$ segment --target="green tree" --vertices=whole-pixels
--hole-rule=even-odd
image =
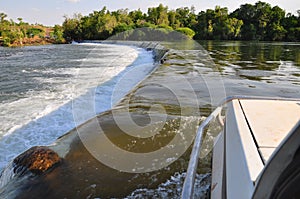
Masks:
[[[259,1],[253,5],[251,4],[244,4],[230,14],[226,7],[217,6],[213,9],[208,9],[195,14],[195,8],[182,7],[175,10],[168,10],[168,7],[160,4],[156,7],[148,8],[147,13],[143,13],[140,9],[128,12],[128,9],[121,9],[111,12],[104,7],[99,11],[95,11],[87,16],[75,16],[72,18],[66,18],[63,24],[64,36],[68,41],[72,40],[89,39],[105,39],[114,34],[127,31],[121,38],[142,38],[160,40],[172,34],[171,30],[178,30],[190,36],[190,38],[192,34],[195,39],[209,39],[236,40],[240,39],[245,40],[278,40],[299,41],[300,17],[300,10],[298,17],[291,14],[285,15],[285,11],[277,6],[272,7],[270,4]],[[148,27],[154,29],[157,35],[152,37],[147,34],[147,31],[137,32],[131,31],[135,28],[141,28]],[[0,15],[0,19],[5,21],[5,15]],[[5,30],[3,24],[0,29]],[[21,27],[23,33],[24,27]]]
[[[267,3],[259,1],[255,5],[256,11],[255,20],[256,30],[257,28],[256,38],[259,40],[263,40],[267,38],[267,30],[268,24],[271,20],[271,14],[272,12],[271,5]]]
[[[213,33],[214,31],[213,22],[215,19],[215,11],[211,9],[207,9],[205,13],[204,11],[199,12],[198,16],[197,17],[197,23],[194,27],[194,29],[196,33],[195,38],[198,39],[213,39]]]
[[[287,32],[285,36],[285,40],[290,41],[300,41],[300,37],[297,36],[297,27],[299,27],[300,25],[298,22],[298,17],[295,16],[290,13],[288,13],[285,18],[282,19],[282,25]]]
[[[168,14],[167,15],[168,9],[167,5],[165,8],[162,4],[158,4],[160,5],[158,7],[148,8],[148,16],[147,18],[150,23],[157,25],[169,25]]]
[[[2,31],[2,35],[4,39],[4,46],[9,46],[15,42],[20,42],[22,45],[22,39],[24,36],[20,30],[18,29],[14,29],[16,30],[7,30],[3,32]]]
[[[0,13],[0,21],[1,25],[4,21],[7,21],[5,19],[7,16],[8,15],[4,13]]]
[[[20,17],[16,19],[19,21],[18,25],[23,25],[23,18],[20,18]]]
[[[129,12],[129,16],[133,22],[134,23],[136,24],[138,21],[143,20],[146,18],[142,11],[140,9],[133,11]]]
[[[87,16],[85,16],[81,18],[80,23],[81,34],[83,39],[92,40],[96,34],[96,30],[95,28],[96,22],[95,18],[91,15]]]
[[[180,23],[180,27],[188,27],[189,25],[189,19],[190,9],[188,7],[184,7],[182,8],[177,8],[176,11],[176,16]]]
[[[269,29],[268,34],[269,35],[268,39],[274,41],[281,41],[285,36],[285,35],[287,32],[280,24],[276,23],[271,23],[273,24],[269,25]]]
[[[175,11],[173,10],[169,11],[168,14],[169,26],[170,26],[174,29],[176,29],[180,27],[180,22],[177,18],[176,15],[177,15]]]
[[[228,18],[226,22],[227,26],[228,34],[228,39],[234,40],[236,39],[240,39],[241,37],[241,28],[243,24],[243,21],[235,18]]]
[[[285,16],[285,11],[279,7],[277,6],[276,6],[272,8],[271,13],[270,23],[268,25],[268,33],[266,39],[274,41],[276,40],[280,41],[280,40],[284,39],[285,35],[287,32],[283,26],[281,25],[283,20]]]
[[[35,36],[39,35],[44,32],[42,29],[34,27],[31,27],[27,29],[26,33],[27,37],[30,37],[31,38]]]
[[[119,23],[119,25],[118,23],[116,27],[115,25],[114,32],[113,31],[114,35],[116,33],[124,32],[125,31],[131,30],[134,28],[130,25],[125,24],[127,23]]]
[[[66,40],[67,41],[69,42],[73,40],[81,40],[82,38],[81,30],[80,25],[80,23],[82,16],[81,14],[74,14],[73,18],[68,18],[66,15],[62,26],[64,31],[63,35]]]
[[[115,17],[118,23],[124,23],[128,25],[131,25],[133,23],[132,19],[129,15],[128,13],[128,9],[120,9],[111,13],[112,16],[116,16]],[[108,12],[107,14],[109,14]]]
[[[54,38],[55,42],[55,43],[59,43],[60,44],[65,42],[64,38],[63,37],[63,30],[61,26],[57,25],[55,25],[53,31],[52,37]]]
[[[224,7],[224,8],[219,7],[221,6],[216,6],[214,12],[215,13],[214,16],[215,16],[213,20],[213,36],[214,38],[219,40],[220,39],[228,39],[228,34],[229,32],[227,23],[228,21],[228,8]]]
[[[256,10],[254,6],[250,4],[244,4],[242,5],[232,13],[231,12],[230,17],[233,17],[243,21],[243,24],[241,28],[241,39],[246,40],[252,40],[256,38],[256,31],[255,22]]]
[[[9,20],[8,22],[5,18],[7,17],[7,14],[3,13],[0,13],[0,36],[4,36],[2,34],[2,32],[9,29],[10,25]]]

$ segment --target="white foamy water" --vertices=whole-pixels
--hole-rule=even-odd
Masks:
[[[15,53],[10,50],[7,57],[1,61],[8,66],[13,65],[16,69],[11,73],[20,73],[17,79],[22,79],[23,75],[30,78],[16,82],[15,91],[8,94],[2,90],[0,94],[9,95],[8,99],[0,102],[0,171],[11,160],[18,154],[31,147],[37,145],[47,145],[52,143],[60,136],[72,129],[76,126],[99,113],[109,109],[117,102],[148,74],[154,69],[152,52],[143,49],[125,46],[101,44],[82,44],[78,45],[69,45],[45,47],[35,47],[24,49],[20,52]],[[24,87],[17,88],[19,84],[30,85],[33,89],[28,89]],[[9,92],[10,88],[5,81],[0,81]],[[117,91],[114,90],[120,82],[122,83],[122,89]],[[93,111],[87,111],[86,106],[93,107]],[[8,77],[11,71],[6,71]],[[76,122],[74,122],[74,113],[76,118]],[[68,57],[71,52],[72,56]],[[28,67],[24,67],[27,63]],[[13,80],[10,84],[14,84]]]
[[[138,189],[136,190],[128,196],[127,195],[126,199],[150,198],[165,198],[180,199],[181,197],[182,189],[185,177],[186,177],[186,173],[180,173],[176,172],[173,176],[165,182],[160,184],[157,188],[153,189]],[[195,179],[195,186],[194,188],[195,190],[193,198],[202,199],[207,199],[209,194],[210,188],[211,174],[207,173],[208,174],[196,174]]]

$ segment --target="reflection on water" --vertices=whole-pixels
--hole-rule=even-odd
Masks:
[[[273,82],[274,84],[278,79],[281,81],[289,81],[299,83],[299,79],[298,79],[300,72],[300,43],[264,43],[256,42],[258,43],[246,42],[218,42],[209,41],[205,42],[200,42],[209,52],[215,62],[224,75],[232,75],[251,80],[268,80],[269,83]]]
[[[300,43],[280,43],[270,42],[266,43],[262,42],[243,42],[239,41],[231,42],[226,42],[206,41],[204,42],[200,41],[200,44],[206,49],[213,55],[217,54],[219,56],[214,57],[219,60],[223,60],[227,59],[229,61],[244,61],[245,63],[249,62],[255,64],[259,68],[267,65],[264,64],[269,64],[270,68],[278,66],[279,61],[293,61],[296,66],[300,66]]]
[[[300,97],[299,91],[300,79],[300,43],[267,42],[252,42],[236,41],[232,42],[202,41],[198,41],[209,53],[222,75],[225,85],[227,95],[239,95],[237,94],[247,95],[292,97]]]

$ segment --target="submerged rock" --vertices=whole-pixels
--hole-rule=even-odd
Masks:
[[[14,165],[14,169],[13,170],[16,175],[22,175],[24,172],[29,171],[34,174],[40,174],[45,172],[54,167],[54,166],[59,164],[62,160],[57,153],[47,147],[43,146],[37,146],[31,148],[20,155],[13,160]]]
[[[4,169],[0,175],[0,199],[25,198],[38,198],[44,194],[49,194],[49,189],[45,186],[45,182],[44,178],[51,175],[51,174],[55,168],[59,168],[62,164],[62,159],[56,152],[49,148],[44,146],[37,146],[29,149],[17,157]],[[41,192],[36,194],[35,190],[44,190]]]

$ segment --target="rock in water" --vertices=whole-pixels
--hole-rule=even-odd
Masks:
[[[14,159],[13,164],[14,162],[14,173],[17,175],[22,175],[27,171],[29,171],[34,174],[41,174],[47,171],[60,163],[62,160],[57,153],[47,147],[43,146],[37,146],[31,148],[20,155]]]
[[[184,78],[191,82],[188,85],[199,81],[200,75],[194,75],[194,67],[180,67],[181,72],[179,76],[177,63],[181,63],[183,55],[179,54],[177,59],[166,61],[165,66],[160,67],[124,98],[114,109],[102,113],[75,128],[60,138],[52,145],[48,147],[35,147],[22,154],[15,159],[8,171],[14,171],[15,175],[9,180],[0,189],[0,199],[15,199],[40,198],[46,199],[59,198],[70,198],[74,199],[89,198],[124,198],[139,190],[155,189],[161,184],[166,182],[177,172],[183,172],[187,167],[190,151],[180,150],[185,153],[179,157],[174,149],[175,145],[177,149],[192,145],[187,140],[192,140],[197,130],[199,122],[199,108],[197,96],[201,96],[202,89],[193,98],[194,88],[201,87],[197,84],[187,87],[178,78],[184,74]],[[137,154],[136,159],[129,160],[126,156],[110,155],[110,149],[109,145],[119,149],[124,154]],[[146,155],[167,148],[170,152],[161,152],[158,157],[150,158],[149,164],[141,161]],[[124,168],[129,168],[142,170],[149,166],[155,170],[136,172],[128,172]],[[109,166],[97,157],[105,157],[115,162]],[[165,107],[163,112],[158,108],[152,108],[154,104]],[[115,119],[116,117],[121,124],[127,126],[124,131]],[[134,121],[132,126],[127,122],[128,118]],[[146,197],[157,197],[154,193]],[[160,167],[165,161],[168,166]],[[179,141],[172,145],[174,138]],[[137,136],[133,136],[129,133],[137,133]],[[176,188],[169,190],[177,192]],[[175,52],[169,56],[176,56]],[[150,122],[154,118],[157,122]],[[128,113],[129,117],[123,117]],[[165,117],[165,121],[160,119]]]

